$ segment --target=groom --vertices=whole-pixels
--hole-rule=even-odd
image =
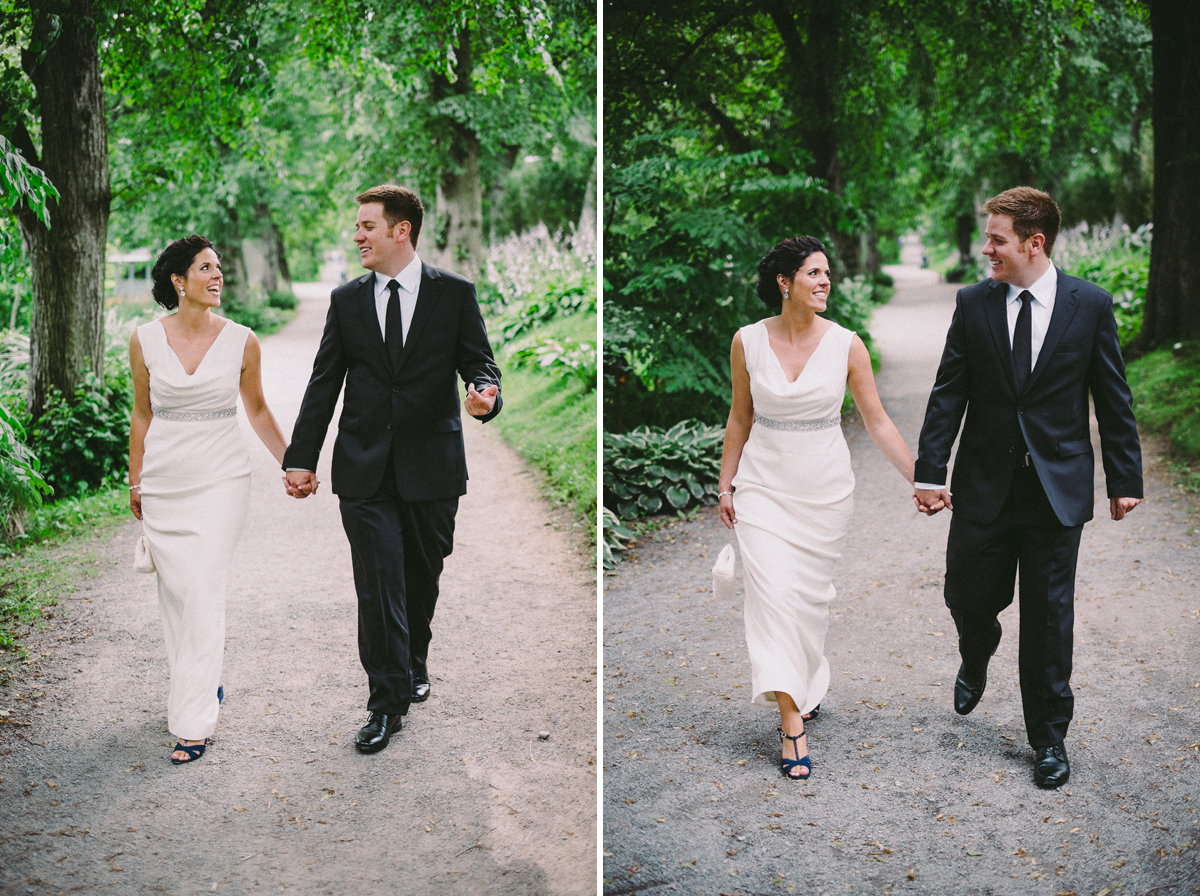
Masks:
[[[1087,396],[1090,391],[1098,424],[1111,518],[1119,521],[1140,502],[1143,493],[1140,446],[1109,293],[1053,267],[1050,258],[1061,220],[1058,207],[1045,192],[1019,186],[988,200],[985,254],[991,279],[960,290],[922,430],[916,470],[916,501],[921,511],[933,513],[945,507],[954,511],[948,539],[944,598],[957,627],[962,661],[955,684],[955,710],[970,714],[985,692],[988,663],[1001,638],[998,614],[1013,601],[1014,579],[1020,569],[1019,675],[1027,735],[1035,751],[1035,784],[1052,789],[1067,783],[1070,771],[1064,741],[1073,712],[1071,685],[1074,582],[1082,525],[1093,516],[1094,465]],[[950,451],[966,413],[955,464],[952,493],[945,487]]]
[[[500,380],[471,281],[423,263],[416,253],[424,208],[414,192],[395,185],[379,185],[360,194],[354,239],[367,275],[334,289],[322,339],[284,463],[288,493],[302,499],[317,490],[317,459],[344,382],[345,393],[332,460],[332,489],[339,496],[342,521],[350,544],[358,606],[359,656],[369,681],[368,721],[355,738],[359,751],[372,754],[386,747],[412,703],[426,700],[430,691],[427,657],[443,559],[451,553],[458,498],[466,492],[467,474],[455,375],[468,385],[464,402],[467,413],[485,423],[501,412]]]

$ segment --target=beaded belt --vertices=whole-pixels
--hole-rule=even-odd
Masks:
[[[817,431],[840,426],[841,422],[841,414],[824,419],[803,421],[784,421],[762,416],[756,412],[754,416],[754,423],[772,429],[793,432],[802,432]]]
[[[160,419],[171,421],[196,422],[208,421],[236,417],[237,411],[236,406],[222,409],[206,411],[179,411],[166,409],[151,405],[153,416]]]

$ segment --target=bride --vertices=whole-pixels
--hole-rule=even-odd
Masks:
[[[879,401],[867,348],[856,334],[823,317],[831,287],[829,264],[820,240],[807,236],[786,239],[769,251],[760,264],[756,293],[777,315],[739,329],[731,347],[732,405],[726,428],[719,486],[721,520],[736,531],[744,569],[746,638],[751,663],[753,703],[779,709],[783,775],[802,781],[812,774],[803,721],[815,717],[830,680],[824,650],[829,604],[835,597],[832,575],[852,515],[854,479],[848,449],[839,423],[847,383],[871,439],[911,485],[914,472],[913,456]]]
[[[154,299],[173,313],[138,328],[130,339],[130,358],[135,397],[130,430],[130,508],[143,523],[155,568],[169,666],[168,729],[179,739],[170,761],[179,765],[200,758],[215,727],[223,691],[220,685],[224,647],[225,593],[229,562],[245,522],[252,465],[238,424],[236,402],[240,393],[250,425],[280,465],[287,443],[261,392],[261,346],[250,329],[211,313],[220,306],[223,281],[219,257],[208,239],[194,235],[169,244],[152,270]]]

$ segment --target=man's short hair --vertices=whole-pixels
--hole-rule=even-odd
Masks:
[[[984,207],[989,214],[1006,215],[1012,218],[1014,231],[1022,243],[1038,232],[1045,236],[1045,252],[1048,257],[1051,253],[1061,224],[1061,214],[1058,206],[1048,194],[1031,187],[1022,186],[1009,189],[988,200]]]
[[[356,196],[357,204],[380,203],[383,207],[383,215],[390,231],[401,221],[408,221],[411,225],[410,240],[414,249],[416,249],[423,219],[423,206],[415,193],[404,187],[392,184],[385,184],[370,188]]]

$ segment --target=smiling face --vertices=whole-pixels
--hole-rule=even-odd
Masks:
[[[828,260],[823,252],[814,252],[806,258],[789,282],[782,274],[776,277],[781,289],[786,286],[788,295],[786,302],[799,303],[799,307],[810,309],[815,312],[825,311],[831,287],[830,270]]]
[[[1037,232],[1022,242],[1013,228],[1012,216],[1000,214],[989,214],[985,232],[987,239],[982,252],[989,262],[990,275],[993,280],[1026,288],[1034,284],[1049,266],[1049,261],[1044,252],[1045,236]]]
[[[383,203],[368,202],[359,206],[354,237],[363,266],[369,270],[393,276],[401,271],[411,260],[415,252],[409,238],[411,226],[408,221],[400,221],[390,230],[384,217]]]
[[[223,276],[219,256],[212,248],[203,248],[194,258],[184,278],[174,274],[171,279],[177,290],[182,289],[183,293],[179,302],[191,301],[210,308],[219,307],[221,303],[221,294],[223,286]]]

